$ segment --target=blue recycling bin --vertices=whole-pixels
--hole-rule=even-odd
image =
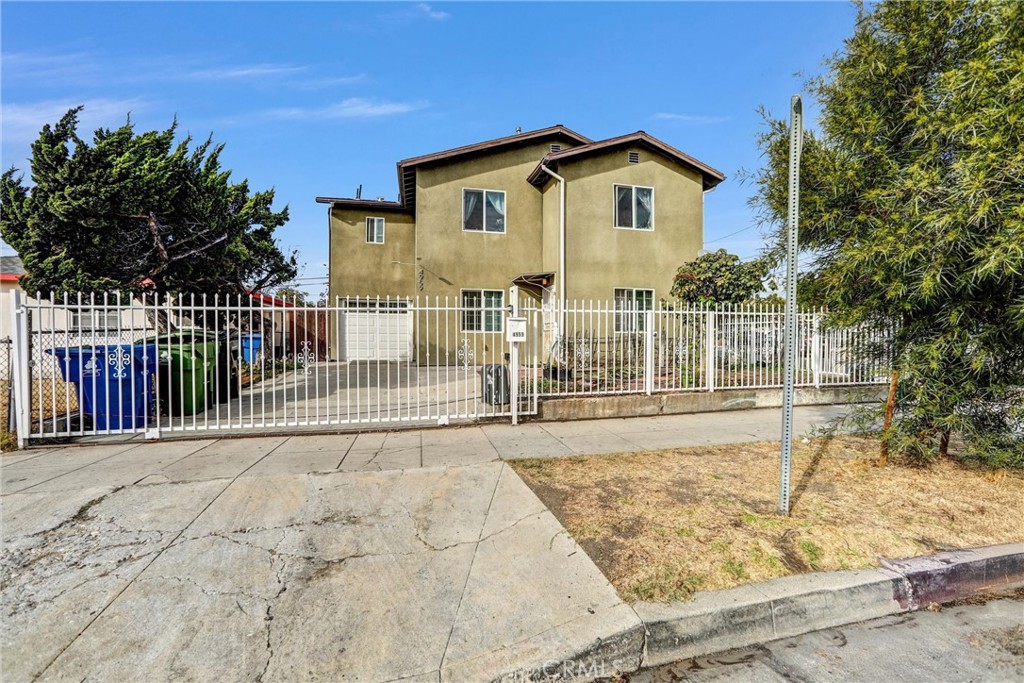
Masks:
[[[158,363],[156,344],[121,344],[58,348],[47,350],[58,359],[65,381],[76,384],[80,408],[92,417],[96,431],[127,430],[145,426],[152,411],[153,374]]]
[[[241,355],[243,361],[250,364],[253,363],[262,345],[263,340],[262,335],[253,334],[249,335],[244,335],[240,336]]]

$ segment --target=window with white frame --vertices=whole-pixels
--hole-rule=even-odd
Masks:
[[[92,310],[94,311],[71,312],[70,318],[71,330],[77,333],[100,333],[105,334],[118,332],[121,321],[120,311],[114,310]]]
[[[506,229],[506,196],[504,191],[496,190],[470,189],[463,189],[463,230],[468,231],[475,231],[495,233],[504,233]]]
[[[652,187],[621,185],[615,184],[614,189],[614,227],[641,230],[654,230],[654,191]]]
[[[383,244],[385,232],[385,219],[382,217],[366,217],[366,242],[374,244]]]
[[[653,309],[654,289],[616,288],[614,292],[615,312],[615,332],[633,332],[645,330],[645,312]]]
[[[504,307],[502,290],[462,290],[461,299],[462,306],[461,325],[462,331],[469,332],[501,332],[503,328]]]

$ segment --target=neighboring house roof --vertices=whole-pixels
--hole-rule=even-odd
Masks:
[[[398,202],[376,200],[326,197],[317,197],[315,202],[345,208],[359,208],[409,213],[412,211]]]
[[[642,131],[637,132],[610,139],[594,142],[558,152],[548,153],[528,177],[528,181],[537,186],[543,186],[551,177],[542,170],[541,166],[546,166],[555,172],[560,163],[567,163],[618,147],[632,146],[646,148],[667,158],[683,166],[696,171],[702,175],[704,190],[712,189],[726,178],[723,173]]]
[[[534,143],[547,138],[567,138],[578,144],[589,144],[591,140],[560,124],[554,126],[504,137],[403,160],[397,163],[401,202],[408,210],[413,211],[415,207],[415,169],[420,166],[438,164],[477,156],[496,151]]]
[[[16,282],[25,272],[23,265],[20,259],[17,255],[12,255],[8,256],[0,256],[0,281]]]
[[[291,308],[295,307],[293,304],[274,297],[257,292],[250,292],[251,299],[276,307]]]

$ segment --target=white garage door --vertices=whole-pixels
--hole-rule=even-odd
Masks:
[[[375,302],[360,302],[359,307],[351,307],[343,314],[342,323],[343,347],[345,351],[345,360],[363,360],[406,361],[412,358],[412,318],[406,304],[392,302],[388,304],[381,302],[378,308]]]

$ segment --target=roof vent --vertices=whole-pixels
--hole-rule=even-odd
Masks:
[[[381,202],[385,201],[385,197],[383,196],[378,196],[376,199],[376,201]]]
[[[550,152],[555,153],[555,152],[559,152],[562,150],[562,146],[559,144],[551,144],[550,147]]]
[[[638,164],[640,159],[639,158],[639,152],[635,151],[628,151],[628,163],[633,164]]]

